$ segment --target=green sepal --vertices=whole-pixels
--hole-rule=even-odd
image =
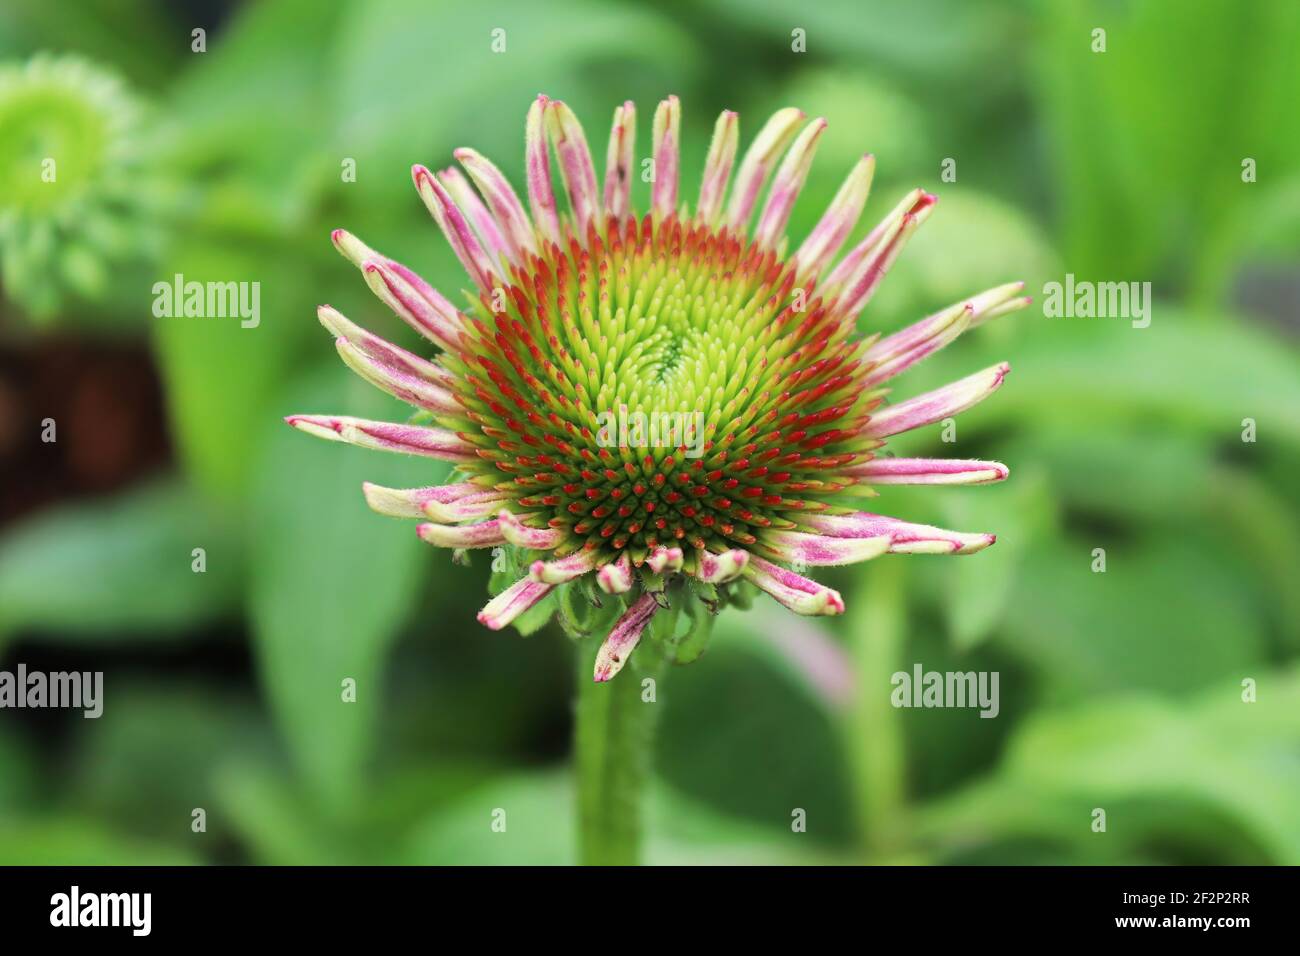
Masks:
[[[677,638],[675,662],[679,664],[686,664],[696,661],[704,652],[711,636],[716,613],[711,610],[704,597],[697,593],[688,596],[684,602],[689,626],[683,635]],[[700,586],[713,590],[711,585]],[[715,590],[713,596],[717,597]]]
[[[624,610],[620,602],[612,596],[599,594],[593,583],[594,575],[585,575],[577,580],[560,586],[555,593],[558,623],[569,637],[579,639],[595,635],[603,638],[612,627],[617,618]]]
[[[747,582],[737,581],[728,585],[725,592],[725,602],[729,605],[734,606],[743,611],[748,610],[752,607],[754,590]]]
[[[644,565],[641,570],[641,581],[643,589],[649,593],[662,596],[666,588],[664,575],[652,571]],[[663,600],[658,601],[663,607]]]
[[[699,601],[706,605],[706,609],[715,614],[720,609],[721,599],[716,585],[698,580],[690,577],[689,581]]]

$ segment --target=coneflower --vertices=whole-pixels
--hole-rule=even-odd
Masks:
[[[150,190],[141,188],[140,106],[118,77],[78,57],[40,54],[23,63],[0,65],[0,222],[0,282],[7,297],[39,320],[49,318],[63,306],[70,292],[84,300],[99,300],[111,294],[113,270],[134,262],[153,241],[145,222]]]
[[[890,553],[970,554],[994,543],[993,534],[955,532],[861,510],[861,500],[888,484],[975,484],[1003,480],[1009,471],[999,462],[885,457],[880,453],[889,437],[954,416],[997,390],[1009,368],[1001,363],[929,393],[887,405],[890,380],[969,329],[1027,305],[1020,282],[989,289],[886,337],[859,337],[855,322],[902,248],[937,200],[916,189],[837,261],[866,203],[875,165],[871,154],[859,159],[812,233],[791,251],[784,230],[827,123],[787,108],[770,117],[738,162],[739,116],[727,110],[718,117],[694,208],[680,196],[678,98],[661,101],[653,120],[651,209],[640,216],[631,204],[631,180],[637,173],[634,106],[630,101],[615,109],[602,187],[579,120],[563,102],[540,96],[527,113],[525,154],[528,209],[497,166],[471,148],[454,152],[463,170],[413,167],[414,186],[471,278],[466,307],[459,308],[410,269],[339,229],[332,239],[383,302],[437,349],[431,358],[406,351],[360,328],[328,305],[318,311],[343,360],[366,380],[422,411],[415,421],[398,424],[338,416],[292,415],[287,423],[323,438],[453,462],[458,476],[449,484],[413,489],[363,488],[369,505],[382,514],[418,519],[421,539],[447,549],[510,548],[528,572],[487,602],[478,619],[499,630],[558,589],[573,589],[594,603],[616,595],[622,612],[595,658],[594,680],[607,681],[622,668],[657,613],[684,605],[704,618],[756,587],[799,615],[836,615],[845,610],[841,594],[791,569],[852,564]],[[703,429],[699,447],[631,447],[611,441],[607,415],[696,414]],[[569,204],[562,212],[553,185],[551,162],[557,163]]]

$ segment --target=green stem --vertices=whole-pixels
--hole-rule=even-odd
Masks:
[[[579,861],[585,865],[634,865],[639,862],[642,824],[642,798],[648,783],[656,708],[653,695],[644,691],[642,682],[648,677],[658,678],[662,659],[657,642],[644,640],[624,669],[610,682],[597,684],[592,679],[595,653],[601,641],[589,640],[577,642],[578,684],[575,742],[578,808]]]
[[[905,560],[887,558],[871,563],[848,623],[857,690],[846,724],[845,735],[858,812],[858,828],[866,851],[873,859],[891,858],[902,850],[906,831],[905,752],[900,715],[891,703],[891,675],[900,669],[906,640]]]

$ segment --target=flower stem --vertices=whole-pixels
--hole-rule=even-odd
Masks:
[[[905,835],[904,816],[906,812],[905,755],[900,715],[890,702],[890,675],[900,669],[906,642],[905,562],[885,560],[869,564],[862,595],[850,620],[851,648],[858,688],[856,700],[847,720],[846,738],[858,812],[859,831],[870,859],[886,861],[901,851]]]
[[[579,861],[585,865],[634,865],[639,862],[642,824],[642,798],[648,782],[656,705],[652,694],[649,701],[643,700],[643,679],[659,675],[662,658],[656,642],[644,641],[622,673],[607,683],[595,683],[592,678],[597,640],[577,643],[578,687],[575,739],[578,815]]]

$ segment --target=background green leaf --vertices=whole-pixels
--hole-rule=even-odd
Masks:
[[[47,640],[81,640],[108,637],[167,639],[237,611],[243,568],[242,543],[214,510],[191,490],[172,480],[149,485],[110,499],[68,505],[37,514],[0,538],[0,637],[21,629],[41,632]],[[206,572],[195,573],[193,549],[205,549]]]
[[[398,488],[434,483],[446,478],[447,466],[425,460],[379,456],[314,440],[278,422],[267,422],[266,455],[260,462],[248,520],[257,530],[250,549],[250,609],[261,672],[276,718],[316,797],[329,807],[345,807],[363,792],[362,771],[384,686],[381,680],[384,655],[405,620],[427,566],[422,546],[409,523],[378,519],[366,506],[360,490],[363,479]],[[327,411],[346,408],[363,417],[381,417],[395,405],[365,384],[331,368],[329,375],[311,375],[290,385],[281,396],[284,411]],[[342,682],[347,678],[356,682],[356,702],[342,701]]]

